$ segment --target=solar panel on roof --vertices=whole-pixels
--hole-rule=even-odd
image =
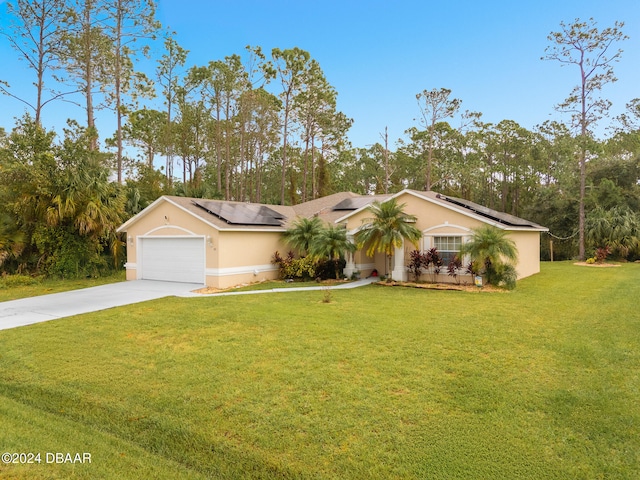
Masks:
[[[538,225],[534,223],[518,217],[509,214],[496,211],[470,201],[452,197],[448,197],[438,194],[437,197],[450,203],[460,206],[473,212],[509,226],[538,227]]]
[[[197,200],[193,200],[194,204],[230,224],[241,225],[272,226],[282,226],[282,221],[285,217],[269,207],[262,205],[235,203],[219,201]]]
[[[370,196],[361,196],[363,197],[348,198],[340,202],[332,208],[334,211],[339,210],[356,210],[366,206],[378,198]]]
[[[334,206],[333,210],[355,210],[359,207],[357,207],[353,205],[353,200],[355,200],[350,198],[348,199],[343,200]]]

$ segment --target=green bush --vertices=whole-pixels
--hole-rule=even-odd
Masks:
[[[327,260],[319,262],[316,269],[316,277],[324,280],[329,279],[335,279],[343,276],[343,271],[346,265],[346,259],[341,259],[337,261]],[[339,270],[336,272],[336,268]]]
[[[594,264],[596,263],[596,259],[592,257],[587,259],[586,258],[586,263],[589,264]]]
[[[23,275],[15,274],[17,275],[3,275],[0,279],[0,288],[10,288],[24,286],[36,285],[41,282],[40,278]]]
[[[279,252],[275,252],[272,258],[272,263],[278,265],[279,269],[279,275],[281,279],[287,279],[308,280],[318,278],[323,279],[332,279],[341,276],[346,264],[344,258],[337,261],[331,260],[318,260],[311,256],[295,258],[293,252],[289,252],[286,257],[282,257]],[[336,267],[338,270],[336,277]]]
[[[515,289],[516,285],[517,277],[517,273],[514,266],[510,264],[501,264],[495,267],[493,279],[495,283],[493,284],[495,285],[503,287],[509,290]]]
[[[45,275],[61,278],[80,278],[90,276],[97,276],[102,272],[109,271],[109,263],[103,254],[103,248],[98,241],[86,236],[77,235],[69,226],[39,228],[33,235],[38,251],[41,252],[40,269]]]
[[[294,259],[284,268],[285,278],[306,279],[311,279],[316,277],[316,269],[317,265],[316,261],[309,257],[304,257],[302,258]]]
[[[316,277],[317,262],[310,257],[294,258],[292,251],[285,257],[283,257],[276,251],[271,262],[279,266],[279,274],[281,279],[311,279]]]

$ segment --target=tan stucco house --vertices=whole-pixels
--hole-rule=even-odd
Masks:
[[[519,258],[516,268],[519,279],[540,272],[540,235],[546,228],[523,219],[486,208],[471,202],[430,192],[404,190],[394,195],[362,196],[347,191],[293,206],[269,205],[168,196],[162,196],[119,228],[118,232],[127,232],[127,279],[149,279],[197,283],[220,288],[277,278],[278,270],[271,262],[274,252],[286,253],[289,249],[282,241],[282,234],[296,218],[317,216],[326,222],[344,225],[351,237],[356,234],[370,214],[367,208],[372,202],[397,198],[398,203],[406,205],[404,211],[417,217],[416,226],[423,234],[418,248],[423,251],[435,246],[444,256],[452,256],[472,233],[472,229],[487,223],[506,230],[517,246]],[[372,258],[365,255],[365,248],[348,257],[345,275],[358,271],[365,277],[375,270],[384,274],[386,257],[378,253]],[[408,254],[415,246],[408,244],[397,250],[393,258],[393,279],[407,279]],[[446,273],[439,280],[447,281]]]

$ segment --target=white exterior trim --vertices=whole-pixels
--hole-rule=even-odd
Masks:
[[[404,263],[405,261],[405,246],[406,242],[403,240],[401,247],[396,247],[394,252],[393,259],[393,269],[391,273],[392,280],[402,281],[406,281],[408,273]]]
[[[139,236],[140,238],[155,237],[160,237],[159,235],[153,236],[152,233],[159,231],[163,229],[173,229],[182,231],[186,233],[190,236],[198,236],[202,237],[202,235],[198,235],[191,231],[177,225],[167,224],[168,225],[163,225],[152,229],[145,233]],[[178,235],[172,234],[174,235],[161,236],[164,238],[180,238],[184,235]]]
[[[491,220],[486,217],[479,215],[462,208],[442,202],[437,201],[408,189],[405,189],[380,202],[383,203],[404,194],[408,194],[433,204],[477,220],[504,230],[513,231],[536,231],[543,232],[548,231],[548,228],[542,227],[538,228],[532,227],[511,227],[496,221]],[[343,222],[352,216],[368,208],[370,204],[368,204],[341,217],[334,222],[336,223]],[[359,229],[357,229],[350,233],[356,233]]]
[[[489,219],[486,217],[467,211],[469,210],[445,203],[439,202],[419,194],[419,193],[409,190],[404,190],[396,195],[398,195],[404,192],[434,204],[462,214],[498,228],[509,231],[515,230],[526,231],[548,231],[548,228],[542,227],[538,228],[534,227],[528,227],[508,226],[502,223]]]
[[[422,230],[423,235],[440,236],[463,236],[466,234],[471,232],[472,230],[469,228],[457,225],[446,223],[434,226],[433,226],[426,229]],[[430,234],[427,232],[440,228],[451,228],[461,230],[466,233],[461,233],[457,232],[453,233],[438,233]]]
[[[119,232],[127,231],[128,227],[139,219],[146,215],[153,210],[164,201],[169,201],[168,197],[162,196],[153,202],[140,212],[132,217],[120,226],[116,231]],[[175,205],[174,202],[169,202],[171,203]]]
[[[471,230],[463,227],[458,227],[467,231],[467,234],[459,233],[431,233],[424,234],[424,232],[427,232],[433,228],[426,229],[423,233],[421,241],[422,250],[426,251],[435,246],[434,243],[434,237],[460,237],[462,244],[466,243],[471,237]],[[463,262],[463,265],[467,264],[470,260],[470,256],[466,255],[460,260]],[[432,227],[435,228],[440,228],[438,227]]]
[[[207,268],[204,274],[208,277],[217,277],[238,275],[245,274],[252,274],[257,275],[260,273],[269,272],[278,270],[278,266],[271,264],[266,264],[264,265],[253,265],[237,267],[215,268]]]
[[[363,264],[365,263],[361,264],[356,264],[356,269],[360,271],[367,270],[371,269],[372,270],[376,268],[375,263],[371,263]]]
[[[248,228],[239,228],[235,227],[231,228],[222,228],[208,221],[204,218],[192,212],[165,196],[161,196],[142,211],[135,215],[117,229],[117,232],[122,232],[127,230],[129,226],[139,219],[155,209],[162,201],[166,201],[180,210],[218,231],[245,232],[276,232],[280,233],[286,231],[285,227],[264,229]]]
[[[366,205],[359,208],[337,219],[334,223],[338,223],[346,221],[350,217],[362,211],[367,209],[373,203],[374,199],[372,198],[371,202]],[[404,193],[408,193],[413,194],[410,190],[405,189],[383,200],[380,200],[380,203],[384,203]]]
[[[234,228],[222,229],[218,227],[213,227],[215,228],[219,231],[228,232],[256,232],[279,233],[283,233],[287,230],[283,227],[279,229],[260,229],[238,228]]]
[[[154,210],[154,209],[164,201],[169,203],[174,206],[180,210],[197,219],[201,221],[211,227],[217,230],[221,230],[219,227],[209,222],[203,218],[195,214],[187,209],[183,207],[166,196],[161,196],[147,207],[122,225],[117,229],[118,232],[122,231],[126,231],[129,226],[143,216]]]
[[[466,227],[444,223],[436,226],[430,227],[422,231],[421,247],[424,251],[428,250],[434,246],[434,237],[462,237],[462,243],[465,243],[471,236],[472,230]],[[462,231],[454,232],[439,232],[429,233],[441,228],[454,228]]]
[[[361,225],[356,228],[352,230],[348,231],[347,230],[347,235],[352,236],[356,235],[363,227],[365,225]]]

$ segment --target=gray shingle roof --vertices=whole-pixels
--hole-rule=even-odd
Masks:
[[[394,195],[361,195],[350,192],[341,192],[293,206],[269,205],[253,203],[202,199],[172,196],[164,197],[185,210],[222,230],[234,229],[261,230],[285,230],[296,218],[317,216],[327,223],[333,223],[351,212],[365,207],[375,201],[382,201]],[[443,195],[430,191],[425,192],[409,190],[406,191],[465,214],[473,214],[504,225],[508,227],[541,230],[547,230],[540,225],[512,215],[496,211],[470,201]]]
[[[439,203],[455,209],[463,213],[470,213],[480,216],[509,227],[514,227],[538,229],[545,229],[545,227],[522,218],[495,210],[464,199],[448,196],[430,191],[425,192],[410,190],[418,195],[427,197]]]

